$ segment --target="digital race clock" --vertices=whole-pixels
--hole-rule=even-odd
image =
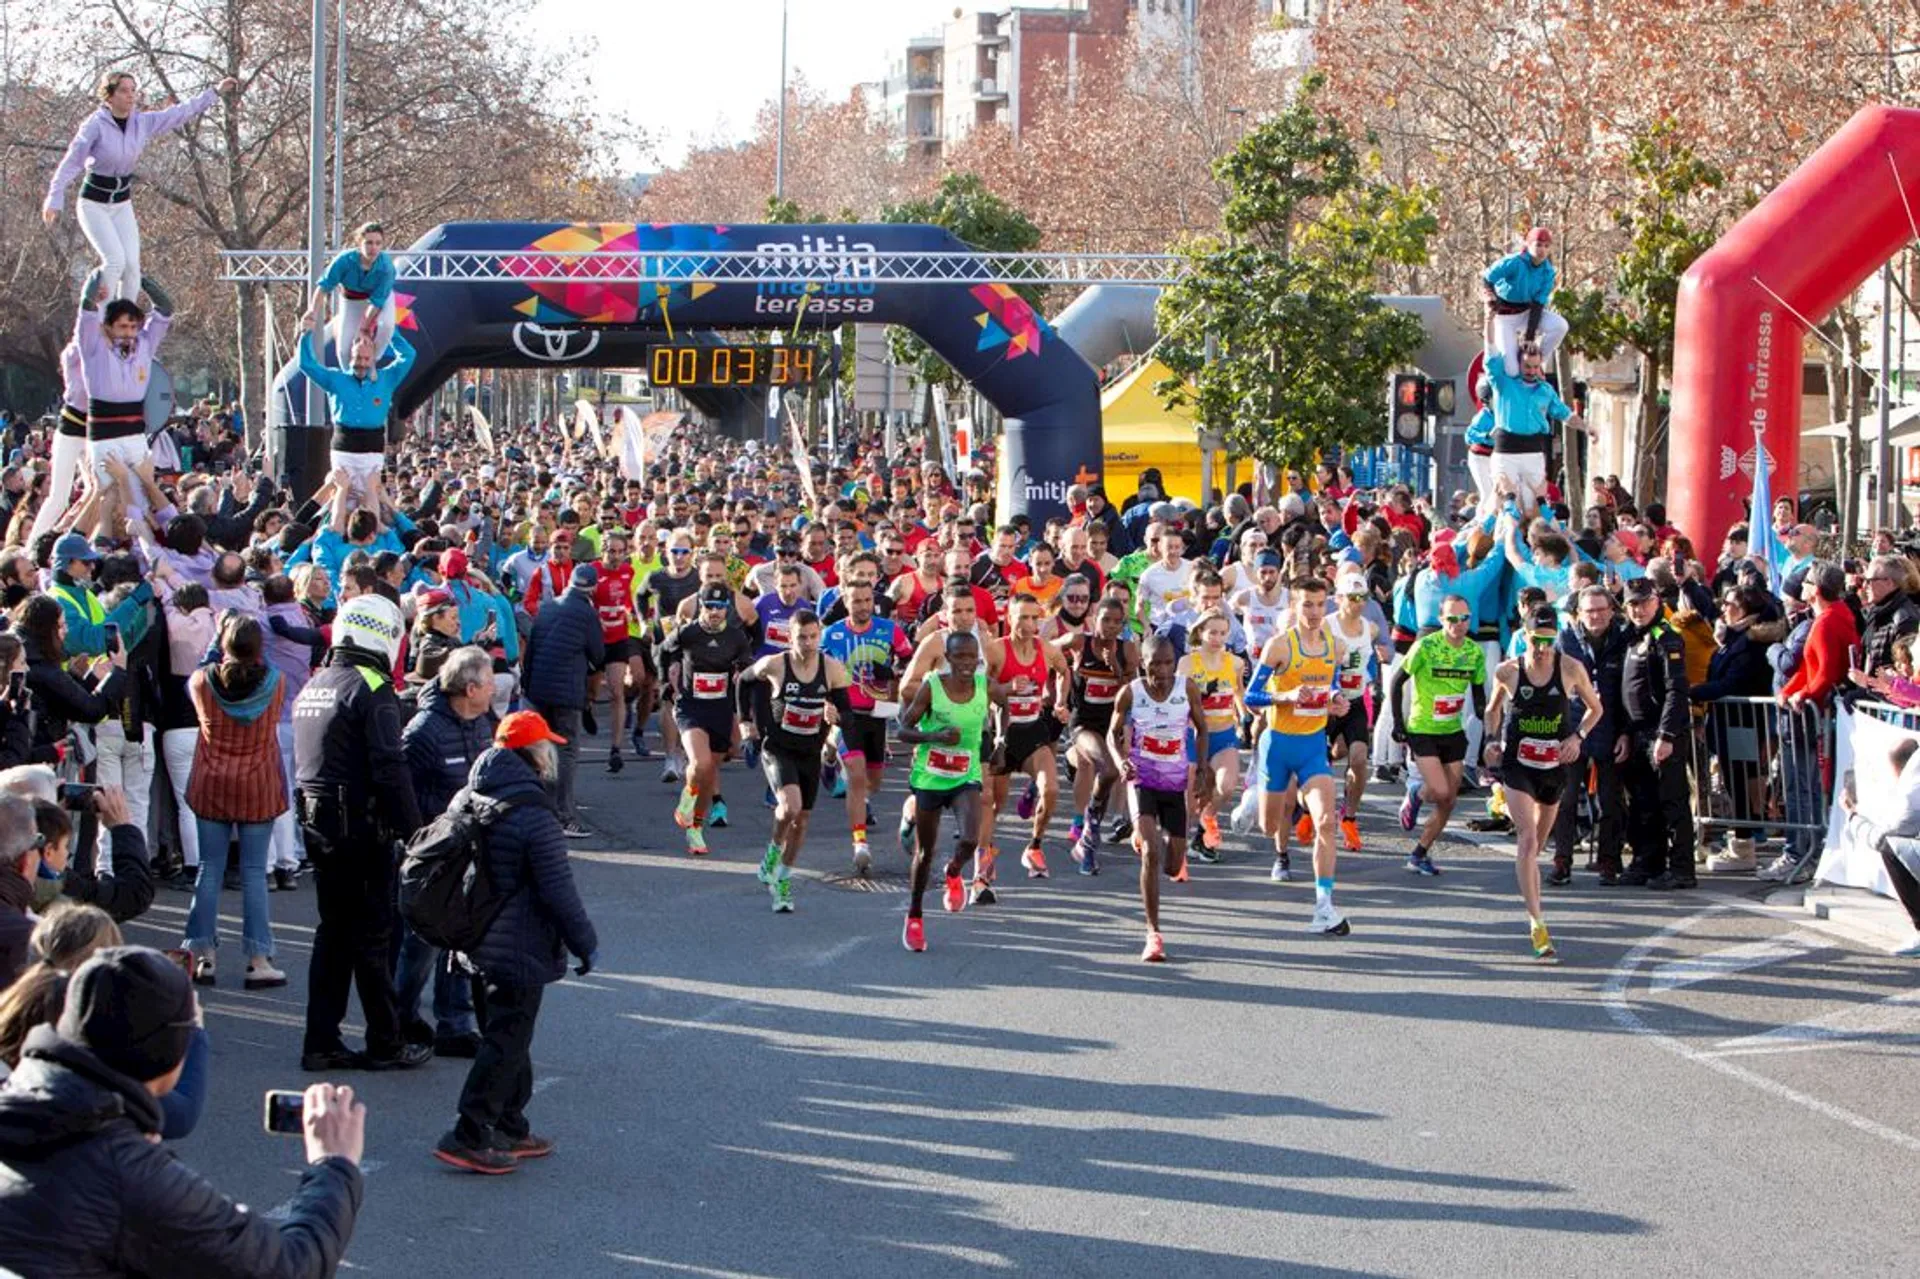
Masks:
[[[794,387],[809,385],[815,380],[821,362],[818,348],[802,345],[663,345],[650,348],[650,383],[657,388]]]

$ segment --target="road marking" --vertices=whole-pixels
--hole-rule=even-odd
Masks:
[[[1767,1032],[1721,1041],[1703,1055],[1754,1055],[1812,1050],[1860,1044],[1894,1045],[1920,1042],[1920,990],[1909,990],[1869,1004],[1846,1007],[1829,1014],[1778,1027]]]
[[[1717,951],[1668,962],[1655,967],[1650,973],[1648,985],[1653,992],[1658,993],[1719,979],[1788,959],[1802,957],[1817,950],[1832,948],[1832,943],[1824,939],[1803,932],[1735,946]]]
[[[1698,1050],[1647,1025],[1628,1004],[1627,992],[1633,978],[1656,948],[1705,920],[1740,907],[1725,903],[1681,920],[1633,947],[1613,970],[1601,993],[1610,1016],[1619,1026],[1680,1057],[1747,1084],[1769,1094],[1916,1153],[1920,1153],[1920,1138],[1793,1088],[1706,1051]]]
[[[653,1270],[706,1277],[706,1279],[773,1279],[773,1276],[752,1272],[721,1269],[667,1261],[663,1259],[611,1251],[608,1256],[615,1260],[646,1267]]]

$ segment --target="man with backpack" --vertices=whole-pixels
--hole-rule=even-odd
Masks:
[[[514,1172],[520,1160],[550,1155],[554,1143],[531,1132],[523,1110],[532,1095],[531,1043],[545,986],[564,978],[568,951],[578,958],[577,975],[590,973],[597,958],[597,936],[577,892],[569,866],[566,839],[554,805],[553,788],[559,777],[559,738],[538,712],[522,711],[506,716],[494,734],[494,745],[474,765],[468,788],[449,806],[449,818],[478,810],[483,816],[471,855],[482,872],[468,891],[484,901],[474,915],[492,914],[474,943],[457,946],[479,974],[474,984],[482,1041],[461,1093],[456,1124],[435,1146],[435,1157],[456,1167],[491,1176]],[[433,930],[409,896],[418,859],[411,853],[402,874],[402,908],[416,927]],[[415,843],[415,854],[443,828],[438,822]]]

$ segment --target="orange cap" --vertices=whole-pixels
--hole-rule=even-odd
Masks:
[[[541,741],[566,744],[568,739],[555,734],[542,715],[529,709],[508,714],[501,722],[494,735],[495,745],[511,749],[521,749]]]

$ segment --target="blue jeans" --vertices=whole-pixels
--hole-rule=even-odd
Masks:
[[[419,1003],[429,978],[433,985],[432,1004],[436,1036],[451,1036],[479,1033],[473,1006],[470,983],[465,973],[452,973],[445,952],[421,939],[409,928],[403,928],[395,982],[400,1023],[403,1030],[419,1018]]]
[[[235,823],[196,817],[201,859],[186,931],[185,947],[198,954],[211,955],[217,949],[219,899],[227,863],[230,838],[238,837],[242,887],[243,949],[248,958],[273,956],[274,950],[267,883],[267,866],[273,828],[273,823]]]
[[[1817,854],[1824,840],[1824,831],[1813,830],[1821,815],[1823,787],[1816,737],[1816,721],[1812,713],[1783,710],[1780,714],[1778,728],[1785,819],[1790,828],[1786,849],[1797,862]]]

